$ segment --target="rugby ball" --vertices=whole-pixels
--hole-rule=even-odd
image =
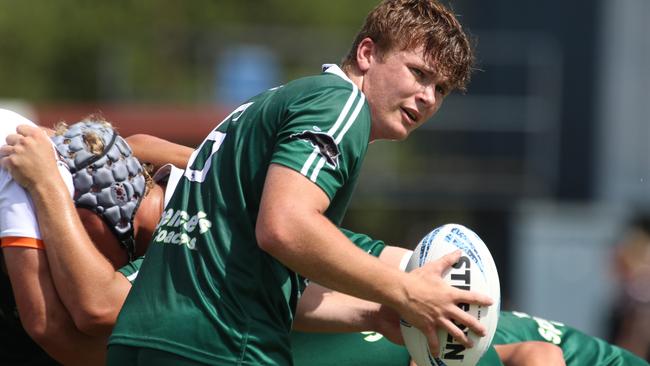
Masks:
[[[488,331],[486,337],[480,337],[467,329],[463,329],[475,345],[471,348],[466,348],[452,337],[442,328],[438,329],[438,335],[440,346],[438,357],[434,357],[430,352],[427,339],[422,332],[402,319],[400,326],[404,341],[409,353],[418,366],[470,366],[476,364],[489,347],[496,330],[500,307],[500,285],[496,265],[487,247],[477,234],[471,230],[459,224],[447,224],[435,229],[423,238],[415,249],[406,267],[406,271],[411,271],[458,249],[462,250],[462,255],[458,262],[443,274],[445,281],[456,288],[474,291],[486,294],[493,299],[493,304],[489,306],[459,304],[460,307],[480,321]]]

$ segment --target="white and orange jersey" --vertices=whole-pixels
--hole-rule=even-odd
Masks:
[[[0,168],[0,238],[2,247],[13,246],[43,248],[43,245],[33,204],[29,195],[19,184],[14,181],[7,170]],[[35,125],[30,120],[12,111],[0,109],[0,145],[4,145],[9,134],[16,133],[16,126],[23,124]],[[59,170],[72,196],[73,188],[71,175],[64,164],[59,164]]]

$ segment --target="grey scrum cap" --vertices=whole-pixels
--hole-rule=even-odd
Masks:
[[[135,249],[134,227],[133,222],[136,212],[145,193],[146,181],[143,168],[139,161],[134,157],[131,149],[125,140],[117,134],[115,130],[102,122],[90,121],[81,121],[70,126],[66,132],[62,135],[53,136],[52,139],[61,158],[67,165],[72,173],[74,186],[74,203],[79,208],[85,208],[93,211],[102,218],[128,252],[130,260],[134,257]],[[103,141],[104,149],[98,154],[91,152],[83,137],[91,132]]]

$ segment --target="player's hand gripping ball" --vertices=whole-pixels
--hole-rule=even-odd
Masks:
[[[486,294],[492,298],[494,303],[489,306],[458,304],[464,310],[479,320],[487,329],[486,337],[480,337],[469,330],[465,329],[474,344],[473,348],[466,348],[452,337],[442,328],[438,329],[438,337],[440,341],[439,357],[433,357],[429,349],[427,339],[421,331],[402,320],[401,329],[405,344],[413,360],[420,366],[438,366],[442,365],[453,366],[470,366],[476,364],[489,347],[496,329],[500,307],[500,285],[496,265],[487,247],[477,234],[471,230],[459,224],[447,224],[435,229],[423,238],[415,249],[405,271],[410,271],[456,250],[460,249],[462,253],[461,259],[444,274],[444,280],[450,285],[460,289],[474,291]]]

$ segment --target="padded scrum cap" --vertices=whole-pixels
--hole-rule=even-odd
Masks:
[[[135,245],[133,221],[137,209],[145,193],[146,181],[143,173],[144,169],[134,156],[131,149],[125,140],[117,134],[115,130],[101,122],[89,121],[81,121],[70,126],[66,132],[62,135],[53,136],[52,139],[61,158],[68,166],[73,176],[75,205],[79,208],[85,208],[93,211],[102,218],[128,252],[130,260],[135,257]],[[92,132],[103,141],[104,149],[100,154],[96,155],[91,152],[84,140],[84,135]]]

